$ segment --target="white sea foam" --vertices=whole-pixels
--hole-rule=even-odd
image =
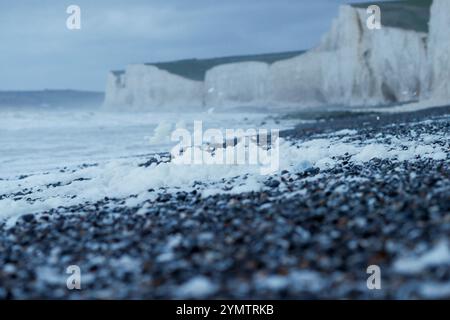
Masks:
[[[444,265],[450,266],[450,250],[449,246],[447,242],[442,241],[429,251],[419,255],[413,255],[405,257],[399,258],[394,264],[394,268],[397,272],[407,274],[414,274],[422,272],[426,268],[435,266]],[[427,288],[430,290],[424,289],[428,292],[431,292],[431,288]]]
[[[260,174],[260,167],[256,165],[182,165],[171,162],[154,164],[147,168],[139,166],[142,158],[129,158],[104,161],[95,166],[66,171],[52,170],[46,173],[39,173],[23,178],[10,178],[0,181],[1,194],[8,195],[0,201],[0,214],[1,218],[14,217],[27,213],[37,213],[61,206],[68,206],[88,202],[95,202],[105,197],[114,198],[127,198],[131,195],[136,196],[127,200],[127,205],[136,205],[147,199],[154,199],[155,193],[147,190],[164,188],[170,191],[191,190],[196,182],[202,182],[201,186],[197,186],[205,197],[217,193],[237,193],[261,190],[267,177]],[[313,139],[295,143],[281,139],[279,148],[280,156],[279,170],[302,171],[312,167],[323,169],[332,168],[339,163],[336,158],[347,154],[354,163],[364,163],[374,158],[389,159],[395,161],[414,160],[419,158],[442,159],[446,156],[446,145],[433,143],[437,141],[445,141],[445,137],[438,135],[432,136],[428,134],[417,136],[414,141],[391,138],[389,144],[375,139],[363,141],[357,140],[350,140],[345,136],[336,136],[325,139]],[[14,194],[21,191],[28,194],[19,200],[13,200]]]

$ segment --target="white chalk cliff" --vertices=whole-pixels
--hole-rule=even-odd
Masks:
[[[424,83],[427,87],[427,92],[425,92],[425,98],[431,99],[443,103],[450,103],[450,0],[434,0],[431,9],[430,30],[428,44],[428,58],[427,73],[424,78]]]
[[[104,106],[124,109],[157,110],[199,109],[212,107],[227,108],[244,106],[267,107],[308,107],[330,105],[350,105],[367,106],[439,98],[439,101],[450,102],[450,9],[450,0],[434,0],[431,10],[429,33],[411,28],[407,29],[395,26],[385,25],[379,30],[371,30],[366,26],[367,14],[365,8],[343,5],[329,32],[322,39],[317,47],[303,54],[291,58],[268,62],[252,61],[223,64],[207,69],[203,80],[193,80],[150,65],[133,65],[126,68],[125,72],[109,74]]]
[[[288,103],[314,105],[374,105],[395,102],[411,101],[417,99],[421,91],[421,80],[422,68],[426,61],[426,33],[383,26],[381,30],[369,30],[366,25],[367,15],[365,10],[345,5],[341,7],[339,17],[334,21],[330,32],[324,36],[319,46],[306,54],[294,59],[279,62],[272,65],[270,73],[271,78],[269,82],[272,89],[270,97],[274,103],[278,101]]]
[[[222,65],[213,68],[206,73],[205,84],[205,105],[219,108],[228,107],[251,106],[263,106],[267,101],[268,80],[269,72],[269,64],[261,62],[241,62]]]
[[[168,108],[172,110],[180,110],[183,108],[200,108],[203,104],[203,82],[190,80],[150,65],[129,65],[124,73],[117,73],[111,72],[108,76],[107,87],[105,95],[105,105],[111,108],[123,109],[140,110],[147,108],[155,109],[162,108]]]

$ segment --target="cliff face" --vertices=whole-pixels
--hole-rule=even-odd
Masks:
[[[162,63],[132,65],[127,67],[125,71],[115,71],[108,74],[104,106],[109,109],[130,110],[163,110],[167,111],[188,110],[197,110],[212,106],[242,106],[266,103],[266,84],[268,66],[273,62],[293,57],[302,53],[301,51],[280,53],[207,59],[193,59]]]
[[[104,105],[111,109],[122,107],[129,105],[131,101],[126,100],[127,95],[125,87],[125,76],[124,72],[116,72],[112,71],[108,73],[106,87],[105,92],[105,96]]]
[[[330,32],[324,36],[319,46],[306,54],[297,58],[275,63],[270,70],[270,87],[273,88],[270,98],[272,102],[284,102],[289,104],[318,105],[373,105],[409,101],[418,99],[421,89],[421,76],[426,59],[426,33],[383,26],[382,30],[369,30],[366,26],[367,13],[363,10],[349,6],[342,6],[338,18],[334,21]]]
[[[450,1],[446,0],[434,0],[431,10],[431,14],[432,18],[430,22],[430,31],[428,45],[428,64],[427,73],[424,80],[429,90],[425,95],[426,98],[438,101],[436,102],[448,103],[450,100],[450,34]]]
[[[150,65],[138,65],[129,65],[125,72],[118,74],[110,73],[108,79],[105,102],[108,107],[121,109],[125,107],[132,110],[142,110],[148,108],[157,109],[162,107],[174,110],[185,108],[201,108],[203,104],[203,83],[199,81],[190,80]]]
[[[215,67],[206,73],[205,86],[205,102],[206,106],[212,106],[221,108],[226,107],[253,106],[257,105],[261,106],[265,104],[267,100],[267,93],[269,66],[267,63],[259,62],[243,62],[239,63],[227,64]]]
[[[360,53],[361,29],[357,12],[351,6],[342,6],[338,18],[333,22],[330,32],[324,36],[320,45],[306,54],[298,57],[273,64],[270,71],[270,82],[271,86],[270,101],[279,104],[313,106],[331,104],[338,105],[351,101],[360,95],[367,96],[363,91],[367,88],[367,70],[361,65]],[[362,82],[363,86],[358,85]]]
[[[318,46],[306,53],[252,61],[233,61],[225,58],[216,65],[208,60],[200,64],[205,71],[204,79],[196,81],[162,70],[156,66],[140,65],[128,67],[124,74],[113,74],[109,77],[105,104],[133,108],[160,108],[170,109],[175,107],[226,108],[245,106],[306,107],[330,105],[347,105],[368,106],[413,101],[423,98],[437,98],[446,101],[450,101],[450,38],[447,33],[450,28],[450,0],[435,0],[430,12],[430,0],[416,0],[412,1],[381,3],[383,28],[379,30],[369,30],[366,25],[367,15],[365,6],[342,5],[338,16],[333,22],[331,29],[322,39]],[[428,36],[428,19],[431,19]]]

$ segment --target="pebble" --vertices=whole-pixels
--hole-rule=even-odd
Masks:
[[[448,266],[438,264],[413,275],[403,275],[392,268],[398,258],[419,251],[423,254],[432,250],[438,240],[450,238],[450,164],[448,159],[401,162],[375,159],[363,165],[352,164],[347,155],[335,160],[341,166],[336,170],[320,170],[314,167],[298,175],[295,171],[271,178],[264,190],[236,195],[220,194],[202,198],[197,190],[174,193],[161,193],[156,200],[132,207],[117,206],[123,199],[104,199],[98,202],[50,210],[38,219],[30,214],[22,216],[12,228],[0,223],[0,298],[19,299],[35,298],[48,299],[66,299],[74,297],[66,288],[66,267],[77,264],[88,281],[76,297],[84,299],[172,299],[176,298],[283,299],[371,299],[375,293],[366,289],[367,268],[370,263],[379,264],[383,275],[383,290],[376,293],[376,297],[406,299],[431,296],[433,288],[441,289],[450,277]],[[386,126],[389,115],[374,124],[361,126],[361,120],[347,120],[345,129],[358,128],[358,133],[348,139],[371,139],[382,133],[381,138],[391,135],[400,138],[410,137],[410,132],[444,133],[450,138],[450,121],[434,120],[426,123]],[[290,133],[290,138],[312,139],[324,129],[320,124],[315,131],[298,129]],[[36,281],[50,276],[44,272],[51,270],[52,281]],[[286,190],[301,191],[293,196]],[[146,214],[138,214],[144,205]]]

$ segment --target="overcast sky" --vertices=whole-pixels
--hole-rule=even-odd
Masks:
[[[337,15],[338,5],[353,1],[335,0],[133,0],[17,0],[0,0],[0,90],[78,89],[103,91],[108,70],[123,69],[126,64],[132,63],[166,61],[175,59],[215,57],[220,56],[288,51],[311,48],[319,41],[321,35],[328,30],[332,19]],[[71,3],[81,7],[81,30],[71,31],[66,28],[67,8]]]

